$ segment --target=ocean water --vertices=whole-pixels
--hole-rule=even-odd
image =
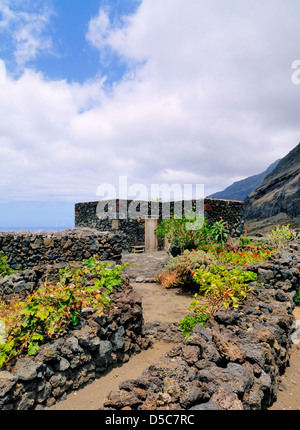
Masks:
[[[69,226],[71,225],[67,226],[55,226],[35,227],[26,227],[28,226],[20,227],[1,227],[0,225],[0,232],[19,231],[27,231],[32,232],[43,231],[47,232],[54,231],[58,231],[65,230],[69,228],[74,228],[74,226]]]

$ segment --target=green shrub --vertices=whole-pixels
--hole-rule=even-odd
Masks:
[[[241,237],[243,236],[239,237],[238,242],[239,245],[242,246],[246,246],[251,244],[252,242],[250,238],[245,236],[246,237]]]
[[[243,300],[245,299],[249,291],[249,282],[256,280],[258,275],[253,272],[236,269],[229,270],[223,266],[213,266],[206,270],[199,269],[195,272],[194,279],[199,286],[199,294],[204,295],[211,303],[211,314],[221,307],[230,308],[238,308]]]
[[[168,262],[166,266],[167,269],[175,270],[179,273],[184,275],[185,274],[189,274],[194,272],[198,269],[211,265],[215,265],[216,261],[212,255],[203,251],[199,250],[199,251],[194,250],[190,251],[189,250],[185,250],[182,255],[175,257],[170,257]]]
[[[210,231],[210,236],[212,240],[218,242],[216,243],[222,244],[226,243],[229,235],[229,232],[226,224],[225,221],[221,220],[216,222],[211,226]]]
[[[169,241],[171,245],[178,247],[182,251],[186,249],[194,249],[200,245],[215,242],[222,244],[226,243],[229,233],[226,221],[221,220],[211,225],[208,222],[206,218],[196,217],[195,213],[193,210],[189,215],[189,217],[182,216],[182,218],[176,218],[173,216],[167,220],[163,220],[158,226],[156,230],[158,237],[165,239],[165,238]]]
[[[294,230],[290,228],[289,224],[285,226],[284,225],[281,227],[277,226],[275,230],[272,230],[272,232],[267,234],[267,241],[269,245],[273,248],[278,249],[282,248],[287,244],[292,241],[296,240],[300,238],[299,234]]]
[[[204,326],[206,321],[217,312],[217,310],[223,307],[228,308],[238,308],[246,298],[248,294],[253,288],[249,286],[249,282],[257,280],[257,276],[254,272],[237,269],[228,270],[223,266],[211,266],[206,270],[198,269],[194,275],[194,280],[199,286],[199,294],[195,295],[189,309],[193,310],[193,315],[185,317],[180,323],[184,335],[188,338],[198,321]],[[205,298],[205,303],[203,303],[201,296]]]
[[[121,272],[127,264],[113,267],[108,263],[101,263],[94,257],[82,263],[82,267],[72,269],[68,268],[61,270],[59,283],[55,285],[44,284],[34,293],[22,302],[6,303],[0,303],[0,319],[5,326],[6,343],[0,345],[0,369],[14,358],[21,354],[35,355],[39,349],[41,342],[51,338],[60,336],[67,331],[70,326],[77,326],[81,309],[85,307],[91,307],[101,315],[105,308],[110,306],[110,296],[115,286],[122,284]]]
[[[196,217],[194,211],[191,211],[188,217],[184,215],[180,218],[173,216],[169,219],[165,219],[161,221],[156,230],[158,237],[164,239],[166,238],[172,245],[181,249],[181,251],[195,247],[195,239],[196,235],[198,235],[204,220],[200,217]]]
[[[185,250],[182,254],[176,257],[170,256],[167,264],[165,267],[166,271],[163,273],[174,274],[174,286],[191,284],[193,281],[192,275],[196,272],[196,270],[201,268],[203,269],[211,265],[216,264],[216,261],[212,255],[203,251]],[[172,278],[169,276],[170,280]]]
[[[199,313],[195,312],[195,314],[186,316],[179,324],[179,328],[182,330],[182,334],[184,335],[187,340],[198,323],[204,326],[209,318],[209,314],[204,312],[203,313]],[[203,310],[205,310],[205,307],[203,307]]]

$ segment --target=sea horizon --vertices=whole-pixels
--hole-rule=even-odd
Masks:
[[[70,229],[74,228],[74,226],[53,226],[33,227],[26,226],[20,227],[1,227],[0,225],[0,232],[12,232],[19,231],[17,232],[24,231],[32,232],[43,231],[47,232],[50,231],[59,231],[63,230]]]

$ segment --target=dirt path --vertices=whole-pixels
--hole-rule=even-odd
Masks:
[[[153,347],[134,356],[126,363],[119,367],[112,369],[109,373],[105,374],[100,378],[94,381],[85,387],[73,392],[68,395],[66,399],[52,406],[49,410],[98,410],[103,408],[103,404],[107,397],[110,391],[117,391],[119,387],[120,382],[130,379],[135,379],[152,363],[158,360],[163,355],[171,349],[173,345],[162,342],[156,342]]]
[[[139,293],[142,298],[143,310],[145,323],[150,323],[154,321],[165,322],[173,322],[178,323],[187,313],[187,308],[190,304],[192,299],[192,294],[187,294],[177,289],[167,290],[157,283],[149,282],[134,282],[136,281],[153,280],[156,274],[160,272],[167,260],[168,256],[166,252],[162,252],[138,254],[128,254],[123,260],[134,262],[136,266],[130,266],[126,269],[126,273],[131,279],[131,283],[134,289]],[[119,383],[128,379],[135,379],[152,363],[156,361],[173,347],[174,343],[167,343],[160,340],[156,340],[151,348],[136,355],[130,358],[129,362],[113,369],[109,372],[80,390],[71,393],[62,401],[49,408],[49,410],[97,410],[103,408],[103,403],[107,397],[110,391],[117,391]]]
[[[300,343],[298,344],[293,344],[290,353],[290,364],[287,368],[284,374],[280,378],[280,383],[276,402],[268,410],[300,410]],[[294,314],[297,322],[299,320],[298,327],[300,324],[300,307],[296,307]],[[299,336],[298,339],[300,340]]]
[[[166,289],[156,283],[151,282],[161,270],[166,262],[168,257],[166,252],[161,251],[152,253],[136,254],[126,254],[123,259],[124,263],[129,261],[135,264],[126,268],[126,274],[130,277],[133,288],[142,296],[144,319],[146,323],[155,321],[164,322],[178,322],[186,315],[192,296],[177,289]],[[129,379],[135,379],[152,363],[157,360],[172,348],[174,344],[156,340],[151,348],[130,358],[129,362],[117,367],[85,387],[68,395],[66,399],[52,406],[49,410],[96,410],[101,409],[110,391],[117,391],[120,382]],[[290,364],[285,373],[280,379],[277,401],[268,410],[300,410],[300,344],[292,346]],[[300,308],[296,308],[294,314],[300,325]]]

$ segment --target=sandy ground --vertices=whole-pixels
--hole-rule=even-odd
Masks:
[[[157,283],[139,282],[134,282],[135,272],[145,277],[153,277],[155,271],[159,270],[165,259],[165,254],[161,253],[145,254],[141,257],[134,256],[139,267],[129,268],[134,289],[141,295],[143,304],[144,318],[146,322],[157,321],[168,322],[178,322],[188,313],[187,309],[192,299],[192,294],[184,292],[179,289],[166,289]],[[117,367],[85,387],[68,395],[66,399],[52,406],[49,410],[95,410],[102,409],[104,402],[110,391],[117,391],[120,382],[138,377],[149,365],[157,360],[172,348],[173,344],[155,340],[153,347],[130,358],[129,362]],[[290,364],[285,373],[280,379],[277,401],[268,410],[300,410],[300,336],[299,334],[299,344],[292,344]],[[293,312],[300,328],[300,307]],[[144,264],[147,258],[151,261],[150,265]]]
[[[284,375],[281,376],[281,380],[278,391],[277,400],[268,410],[300,410],[300,334],[299,337],[299,344],[293,344],[290,353],[290,364],[287,368]],[[300,328],[300,307],[296,307],[294,314]]]
[[[138,377],[149,365],[157,360],[172,348],[173,344],[160,341],[155,341],[153,347],[134,356],[126,363],[119,367],[113,369],[102,377],[83,388],[75,392],[69,394],[65,400],[60,402],[48,409],[52,410],[95,410],[102,409],[103,403],[107,397],[110,391],[117,391],[120,382]],[[139,293],[143,293],[143,301],[145,317],[146,321],[154,320],[167,321],[177,321],[186,314],[186,306],[188,306],[191,298],[182,294],[178,291],[172,290],[164,290],[160,285],[154,284],[142,284],[133,284]],[[299,344],[293,344],[291,351],[290,365],[286,370],[285,374],[281,376],[277,400],[268,410],[300,410],[300,335],[299,337]],[[300,325],[300,308],[296,307],[294,314]]]
[[[119,367],[115,368],[109,372],[80,390],[70,393],[66,399],[52,406],[49,410],[98,410],[103,408],[103,404],[108,395],[111,391],[117,391],[119,387],[119,383],[128,379],[135,379],[152,363],[159,360],[159,358],[171,349],[173,345],[169,343],[161,342],[156,342],[153,347],[134,356],[126,363]]]
[[[128,362],[119,367],[115,368],[108,373],[81,389],[68,395],[66,399],[52,406],[49,410],[95,410],[102,409],[103,403],[107,397],[110,391],[118,391],[119,383],[128,379],[133,379],[138,377],[151,364],[156,361],[167,352],[170,351],[174,344],[161,341],[155,341],[153,346],[149,349],[138,354],[130,358]],[[134,289],[140,294],[142,298],[144,317],[145,321],[179,322],[187,313],[187,307],[190,305],[193,295],[181,292],[179,289],[165,289],[160,284],[146,283],[132,283]]]
[[[174,322],[179,322],[188,313],[187,308],[190,304],[193,298],[193,294],[185,292],[178,288],[166,289],[161,284],[145,283],[132,283],[134,289],[141,295],[142,299],[144,319],[147,322],[151,321]]]

